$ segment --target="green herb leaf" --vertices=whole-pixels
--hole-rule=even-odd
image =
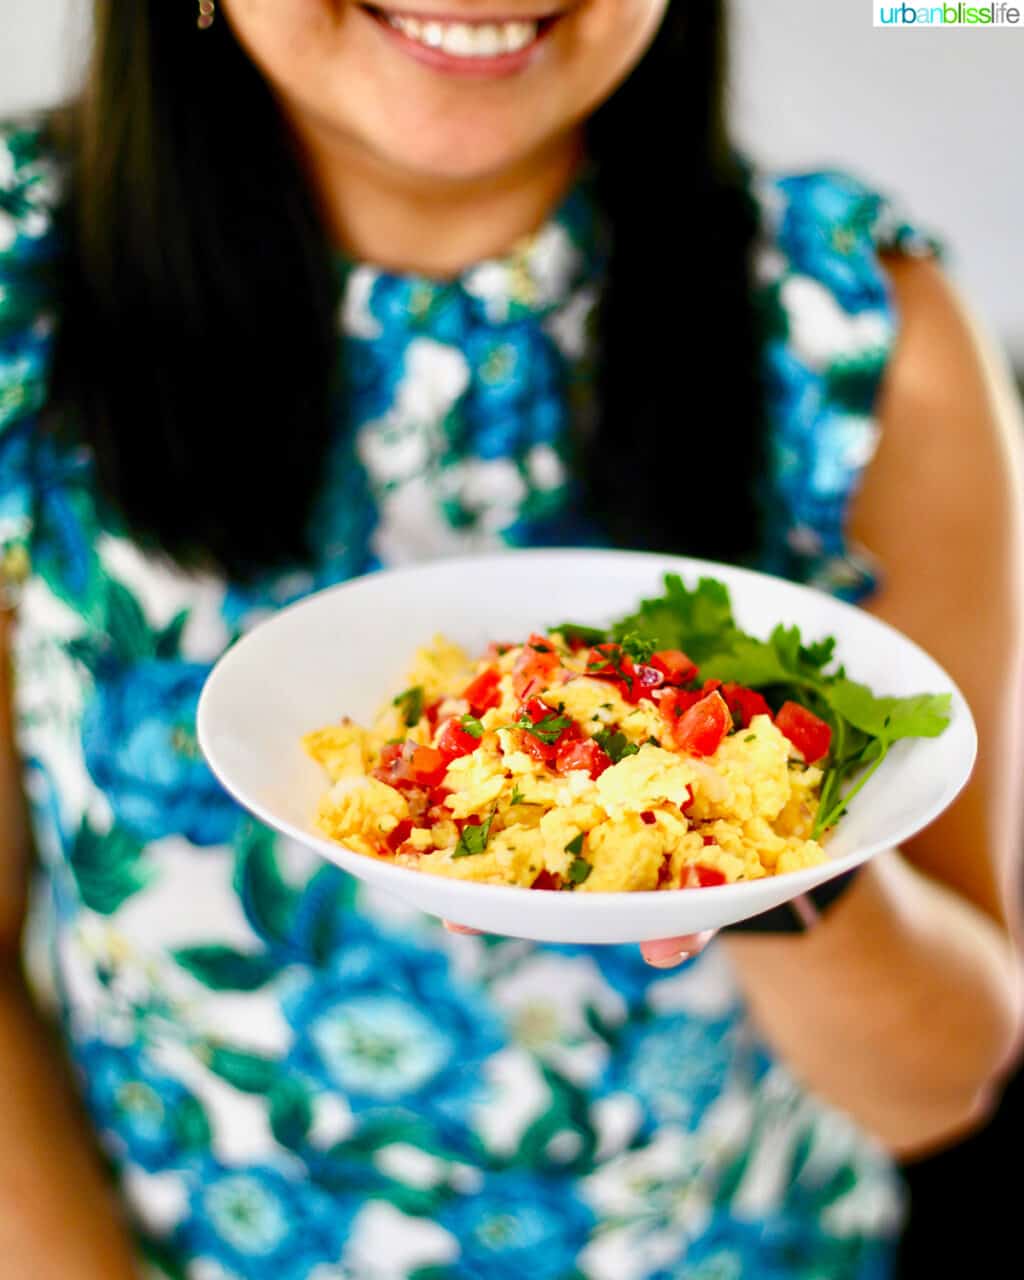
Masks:
[[[516,723],[516,727],[523,729],[539,740],[547,745],[553,745],[563,731],[571,726],[573,722],[571,717],[559,714],[553,710],[536,723],[531,720],[528,714],[524,712]]]
[[[737,631],[732,613],[728,590],[722,583],[710,578],[701,578],[695,589],[689,590],[677,573],[665,576],[665,595],[642,601],[637,612],[615,623],[610,632],[617,639],[634,633],[657,643],[657,647],[683,649],[694,662],[701,664],[705,658],[728,647],[728,642]]]
[[[510,800],[510,805],[517,805],[525,802],[524,794],[517,783],[514,785]]]
[[[468,713],[461,716],[459,722],[461,728],[472,737],[476,739],[482,738],[485,730],[481,721],[477,718]]]
[[[647,663],[658,646],[657,641],[635,632],[630,632],[624,636],[620,642],[623,649],[636,663],[643,664]]]
[[[486,849],[489,839],[491,828],[496,811],[492,810],[486,821],[481,824],[473,824],[467,823],[461,830],[459,840],[453,852],[452,857],[463,857],[482,853]]]
[[[622,732],[618,730],[614,731],[606,729],[593,735],[594,741],[607,753],[615,764],[627,757],[638,753],[639,747],[629,741]]]
[[[560,634],[568,644],[579,643],[585,645],[594,645],[605,642],[608,637],[608,633],[602,629],[574,623],[564,623],[559,625],[548,628],[548,632]]]
[[[581,857],[576,857],[570,865],[568,872],[568,878],[574,884],[581,884],[588,878],[592,870],[592,865],[585,859]]]
[[[424,699],[424,690],[422,686],[417,685],[409,688],[396,696],[393,700],[393,704],[400,709],[405,726],[411,728],[418,723],[422,715]]]
[[[584,833],[580,832],[573,839],[569,841],[565,847],[565,852],[570,853],[576,856],[581,855],[585,837]]]
[[[847,679],[838,679],[829,685],[827,695],[830,706],[864,733],[891,742],[908,737],[935,737],[941,734],[948,724],[951,699],[949,694],[939,695],[923,694],[900,698],[875,696],[866,686]]]

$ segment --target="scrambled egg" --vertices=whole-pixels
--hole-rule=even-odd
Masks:
[[[826,857],[810,834],[822,772],[793,759],[791,746],[768,715],[757,715],[743,731],[726,733],[710,755],[689,754],[674,745],[671,724],[655,698],[627,699],[616,682],[588,675],[585,660],[551,637],[558,664],[530,694],[550,718],[530,729],[515,680],[528,646],[517,646],[474,663],[462,650],[439,637],[416,655],[406,691],[384,705],[371,731],[346,721],[311,732],[303,740],[306,751],[322,765],[332,785],[322,798],[313,820],[320,832],[359,852],[429,873],[483,883],[593,892],[652,890],[747,880],[815,865]],[[597,770],[554,757],[566,736],[595,750],[602,743]],[[488,708],[475,715],[465,695],[475,678],[487,673],[494,685]],[[462,733],[460,753],[451,758],[451,724]]]

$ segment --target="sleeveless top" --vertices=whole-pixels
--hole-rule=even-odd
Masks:
[[[38,996],[53,1009],[150,1274],[192,1280],[533,1280],[863,1280],[886,1275],[902,1197],[889,1159],[846,1118],[806,1091],[756,1034],[721,946],[669,973],[646,967],[636,948],[559,946],[446,934],[437,922],[373,892],[250,819],[221,791],[198,753],[193,725],[197,696],[209,667],[238,634],[281,603],[373,567],[478,548],[578,541],[567,445],[572,400],[587,383],[588,323],[601,283],[593,213],[580,190],[514,251],[443,284],[355,265],[345,273],[338,329],[351,388],[315,515],[316,563],[247,587],[174,569],[144,554],[97,499],[88,451],[56,447],[35,425],[45,398],[61,247],[53,217],[62,175],[35,123],[0,130],[0,567],[18,607],[14,644],[17,732],[39,863],[25,957]],[[926,252],[929,245],[878,195],[841,173],[758,178],[763,221],[757,284],[772,321],[767,351],[772,502],[762,566],[856,600],[873,588],[872,568],[843,538],[844,512],[877,440],[872,407],[896,328],[878,249]]]

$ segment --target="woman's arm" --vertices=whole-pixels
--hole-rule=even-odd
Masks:
[[[57,1042],[32,1006],[20,974],[18,951],[25,895],[27,837],[12,745],[7,641],[11,615],[0,613],[0,1028],[0,1257],[4,1274],[38,1280],[129,1280],[136,1275],[127,1238],[86,1126],[60,1066]]]
[[[973,778],[953,808],[901,850],[875,860],[813,932],[797,937],[738,935],[726,941],[762,1032],[809,1087],[845,1110],[900,1154],[916,1153],[960,1133],[983,1117],[1018,1042],[1021,1008],[1019,941],[1022,792],[1022,521],[1019,413],[1007,374],[963,311],[937,267],[929,261],[894,261],[889,267],[902,329],[883,393],[881,444],[853,513],[851,533],[880,557],[885,586],[868,608],[917,640],[945,666],[966,695],[978,724],[981,749]]]

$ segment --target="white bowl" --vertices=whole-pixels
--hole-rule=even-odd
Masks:
[[[543,550],[446,560],[367,576],[311,596],[255,627],[220,659],[204,687],[198,709],[198,736],[204,755],[221,782],[240,804],[267,824],[307,845],[348,872],[437,916],[495,934],[552,942],[623,943],[704,931],[754,916],[808,891],[917,833],[950,804],[971,774],[977,735],[967,703],[949,677],[921,648],[881,621],[826,594],[758,573],[698,560],[623,552]],[[850,676],[882,694],[951,693],[952,722],[939,738],[898,742],[865,788],[855,798],[827,844],[828,864],[750,882],[678,891],[572,894],[477,884],[429,875],[368,858],[328,840],[311,829],[311,816],[329,780],[299,745],[303,734],[346,715],[367,724],[382,701],[398,690],[415,648],[441,632],[476,654],[491,640],[512,641],[566,620],[601,625],[633,610],[641,598],[661,595],[664,572],[678,571],[691,586],[699,576],[713,576],[728,585],[739,626],[765,637],[778,622],[797,623],[807,641],[835,634],[838,655]]]

